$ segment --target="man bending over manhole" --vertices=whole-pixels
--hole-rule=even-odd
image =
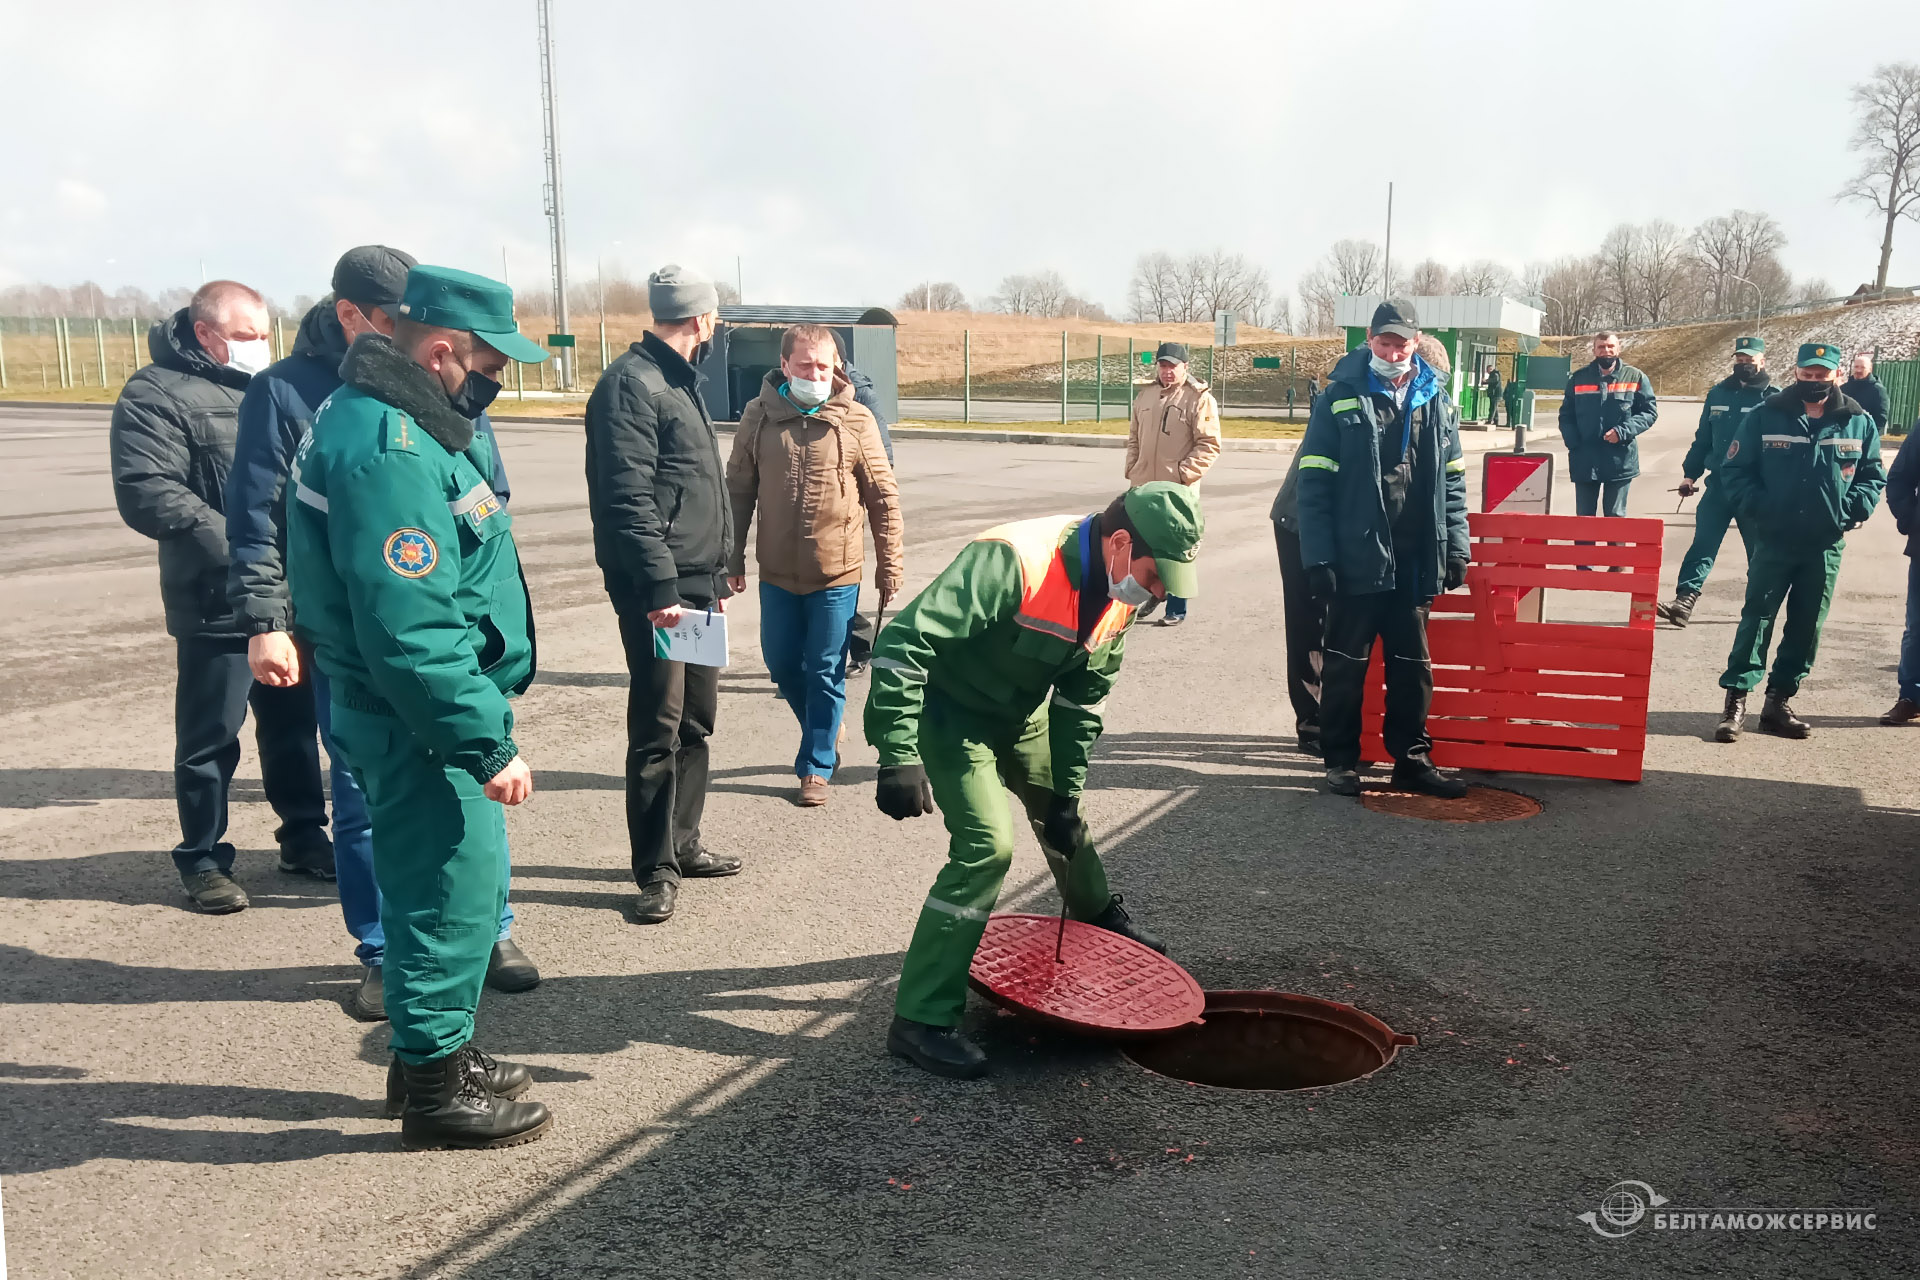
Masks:
[[[1443,775],[1431,764],[1426,722],[1434,686],[1426,633],[1431,598],[1464,583],[1469,562],[1465,478],[1456,411],[1438,372],[1416,353],[1420,332],[1412,304],[1392,299],[1380,303],[1372,318],[1367,346],[1350,351],[1334,368],[1301,444],[1299,498],[1301,558],[1311,590],[1328,601],[1323,646],[1321,733],[1329,790],[1338,795],[1358,795],[1363,687],[1375,637],[1383,641],[1386,693],[1383,742],[1394,759],[1393,787],[1451,800],[1466,795],[1466,784]]]
[[[986,1073],[985,1054],[959,1030],[970,966],[1012,859],[1014,827],[1003,787],[1015,791],[1039,839],[1069,915],[1165,952],[1161,941],[1132,922],[1109,884],[1079,808],[1090,752],[1102,729],[1101,707],[1120,670],[1126,630],[1147,601],[1196,594],[1195,560],[1203,529],[1198,493],[1184,485],[1159,480],[1128,491],[1096,515],[1043,517],[999,526],[979,536],[882,631],[875,645],[864,728],[880,757],[876,805],[896,821],[941,810],[950,834],[949,858],[922,908],[901,976],[887,1049],[935,1074],[972,1079]]]

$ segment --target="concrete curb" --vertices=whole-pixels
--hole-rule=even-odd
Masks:
[[[115,406],[112,401],[92,402],[46,401],[26,400],[0,400],[0,409],[21,409],[41,411],[48,410],[74,412],[111,412]]]

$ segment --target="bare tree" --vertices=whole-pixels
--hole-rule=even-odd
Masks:
[[[1837,198],[1865,203],[1884,214],[1884,228],[1874,287],[1876,291],[1886,289],[1896,221],[1903,216],[1920,221],[1920,63],[1897,63],[1878,66],[1870,80],[1853,88],[1852,97],[1859,118],[1849,148],[1864,155],[1861,171],[1842,189]]]
[[[1189,318],[1176,312],[1180,304],[1180,263],[1169,253],[1158,251],[1140,255],[1136,263],[1128,294],[1128,305],[1135,321],[1166,322]]]
[[[954,282],[925,280],[905,291],[897,305],[901,310],[942,311],[963,311],[967,309],[967,303],[963,291]]]
[[[1608,314],[1606,319],[1623,327],[1633,325],[1640,315],[1636,292],[1636,262],[1639,244],[1639,229],[1629,224],[1618,224],[1604,238],[1597,256]]]
[[[996,293],[988,300],[995,310],[1005,313],[1045,317],[1072,317],[1104,320],[1109,318],[1104,308],[1076,294],[1057,271],[1048,270],[1032,274],[1017,274],[1004,277]]]
[[[1014,274],[1003,277],[995,293],[988,300],[990,306],[1001,313],[1026,315],[1035,314],[1033,297],[1035,288],[1034,277],[1026,274]]]
[[[1736,209],[1730,214],[1707,219],[1696,227],[1689,239],[1689,254],[1695,261],[1703,296],[1700,304],[1711,314],[1739,311],[1746,280],[1757,280],[1755,269],[1764,259],[1776,260],[1787,239],[1775,220],[1765,213]]]
[[[1480,259],[1462,266],[1450,276],[1450,286],[1455,293],[1473,296],[1495,296],[1511,291],[1513,287],[1513,274],[1506,266],[1490,259]]]
[[[1325,261],[1338,294],[1357,295],[1379,292],[1382,286],[1383,254],[1379,246],[1369,241],[1347,239],[1336,242]]]
[[[1259,324],[1272,293],[1266,272],[1240,254],[1229,254],[1217,249],[1211,253],[1191,255],[1185,266],[1195,279],[1198,313],[1190,319],[1210,321],[1219,310],[1230,310],[1254,325]]]
[[[1340,294],[1330,270],[1323,263],[1301,277],[1296,286],[1301,299],[1300,330],[1303,334],[1315,336],[1333,332],[1335,303]]]
[[[1292,306],[1288,297],[1284,293],[1274,295],[1267,309],[1264,327],[1280,333],[1290,333],[1294,332]]]
[[[1686,295],[1690,281],[1690,265],[1687,253],[1688,236],[1680,227],[1665,219],[1656,219],[1640,229],[1632,259],[1634,290],[1647,323],[1656,324],[1673,316],[1676,307]]]
[[[1415,296],[1435,296],[1448,294],[1450,287],[1450,275],[1448,269],[1435,259],[1427,258],[1414,266],[1407,278],[1407,292]]]
[[[1797,283],[1791,291],[1791,298],[1794,303],[1800,305],[1807,305],[1823,301],[1834,296],[1833,286],[1823,277],[1812,277]]]
[[[1586,334],[1604,322],[1607,288],[1601,263],[1596,256],[1566,257],[1555,261],[1542,272],[1536,296],[1540,298],[1546,313],[1543,327],[1547,333],[1563,335]]]

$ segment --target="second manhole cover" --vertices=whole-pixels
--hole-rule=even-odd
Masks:
[[[1482,786],[1472,786],[1464,798],[1447,800],[1410,792],[1387,790],[1365,790],[1361,797],[1362,804],[1370,810],[1400,817],[1447,822],[1479,823],[1517,820],[1539,815],[1543,807],[1538,801],[1518,793]]]

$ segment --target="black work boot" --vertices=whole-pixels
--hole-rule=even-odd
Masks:
[[[1758,726],[1761,731],[1776,736],[1792,739],[1804,739],[1810,737],[1811,725],[1795,716],[1786,697],[1769,691],[1766,695]]]
[[[1391,776],[1390,784],[1394,789],[1413,792],[1443,799],[1457,799],[1465,797],[1469,789],[1467,782],[1443,774],[1424,756],[1416,756],[1396,763]]]
[[[890,1054],[910,1061],[933,1074],[954,1079],[976,1079],[987,1073],[987,1056],[956,1027],[941,1027],[918,1022],[895,1015],[887,1037],[887,1049]]]
[[[1744,727],[1747,699],[1746,693],[1736,690],[1727,690],[1722,718],[1715,730],[1715,740],[1722,743],[1730,743],[1736,741]]]
[[[1102,913],[1086,922],[1094,926],[1131,939],[1161,954],[1166,954],[1166,944],[1155,935],[1134,923],[1123,907],[1123,898],[1116,894]]]
[[[183,876],[183,890],[198,911],[210,914],[230,914],[246,909],[251,903],[245,891],[226,873],[218,870],[209,870]]]
[[[476,1049],[470,1044],[455,1052],[456,1056],[465,1055],[468,1069],[477,1073],[489,1092],[497,1099],[513,1100],[524,1094],[531,1086],[530,1072],[524,1065],[496,1060]],[[405,1110],[407,1098],[406,1083],[401,1060],[395,1055],[390,1059],[384,1115],[389,1119],[401,1118]]]
[[[400,1136],[404,1149],[492,1149],[517,1145],[538,1139],[552,1124],[552,1116],[542,1103],[505,1100],[494,1096],[472,1055],[465,1048],[421,1064],[399,1063],[406,1096]]]
[[[484,983],[495,990],[507,993],[516,993],[530,990],[540,984],[541,976],[536,966],[510,938],[497,941],[492,951]]]
[[[635,901],[634,919],[640,924],[656,924],[666,922],[674,913],[679,882],[671,880],[660,880],[642,887]]]
[[[1692,611],[1699,598],[1699,592],[1679,592],[1671,603],[1656,603],[1655,608],[1658,615],[1678,627],[1684,628],[1688,623]]]
[[[1357,771],[1353,767],[1334,765],[1327,768],[1326,777],[1330,793],[1343,796],[1357,796],[1361,794],[1361,780]]]
[[[357,989],[345,1000],[345,1007],[351,1016],[363,1022],[377,1022],[387,1020],[384,998],[383,966],[379,965],[367,966]]]
[[[286,874],[307,875],[323,881],[336,880],[335,858],[331,841],[322,836],[317,841],[301,845],[281,845],[278,870]]]

